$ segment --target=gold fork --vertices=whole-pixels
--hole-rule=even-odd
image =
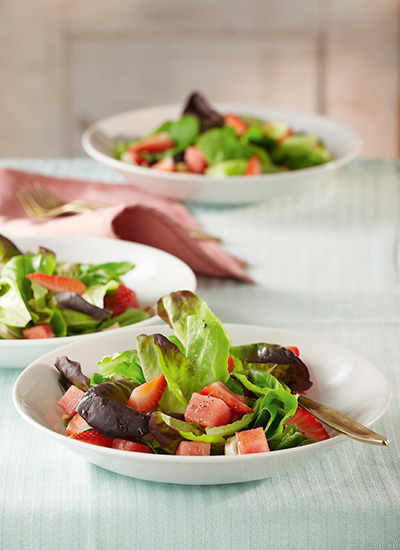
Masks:
[[[31,185],[20,189],[16,196],[27,214],[32,218],[43,219],[56,217],[65,214],[79,214],[98,209],[104,208],[108,205],[78,199],[67,203],[62,201],[50,193],[36,180]],[[196,240],[221,242],[220,238],[199,231],[188,229],[187,231],[190,237]]]

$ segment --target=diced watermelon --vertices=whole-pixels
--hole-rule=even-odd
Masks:
[[[71,385],[57,403],[68,415],[72,416],[76,413],[76,408],[81,400],[85,393],[85,392],[80,389],[74,385]]]
[[[253,412],[253,410],[246,403],[245,397],[234,393],[224,384],[220,380],[213,383],[202,389],[200,393],[203,395],[207,395],[218,398],[222,399],[226,404],[231,409],[238,413],[247,414]]]
[[[130,395],[127,405],[132,408],[143,413],[147,413],[151,411],[155,408],[162,396],[167,384],[164,374],[161,374],[153,379],[135,388]]]
[[[38,284],[51,291],[60,292],[66,291],[81,294],[86,290],[86,285],[82,282],[78,280],[73,278],[53,275],[49,275],[42,273],[30,273],[26,275],[27,279]]]
[[[65,430],[66,435],[71,435],[79,433],[84,431],[90,429],[90,426],[77,412],[69,422]]]
[[[209,427],[213,427],[225,425],[230,423],[231,415],[231,410],[222,399],[204,395],[194,392],[191,397],[184,415],[186,421],[196,423],[204,428]]]
[[[104,301],[104,307],[112,311],[112,317],[119,315],[125,311],[130,308],[140,309],[140,305],[135,292],[131,289],[122,284],[120,284],[116,290],[110,292],[105,296]]]
[[[131,145],[129,149],[138,152],[145,152],[152,153],[163,152],[175,146],[175,142],[172,140],[167,132],[160,132],[153,135],[143,139],[138,142]]]
[[[295,414],[290,419],[286,421],[286,424],[291,425],[296,424],[298,431],[302,433],[305,437],[314,441],[320,441],[331,438],[321,423],[309,413],[305,410],[298,406]]]
[[[115,449],[123,450],[128,451],[146,453],[152,453],[150,447],[144,444],[139,443],[127,440],[115,438],[112,443],[111,447]]]
[[[73,439],[100,446],[111,447],[113,439],[105,436],[96,430],[92,429],[93,430],[86,431],[71,435],[71,439]]]
[[[185,149],[184,156],[184,160],[187,166],[192,172],[200,174],[204,172],[207,167],[207,162],[205,157],[202,151],[198,147],[194,146],[190,146]]]
[[[238,454],[251,454],[256,453],[267,452],[270,450],[268,444],[263,428],[259,427],[260,428],[251,429],[236,433],[237,446]]]
[[[200,441],[181,441],[176,451],[176,455],[187,456],[209,456],[211,452],[211,444],[206,442]]]
[[[248,125],[237,115],[233,113],[227,113],[224,118],[226,126],[233,127],[236,135],[239,136],[243,135],[247,130],[248,129]]]
[[[55,335],[50,325],[48,324],[39,324],[41,325],[36,325],[22,330],[23,335],[25,339],[36,339],[55,338]]]

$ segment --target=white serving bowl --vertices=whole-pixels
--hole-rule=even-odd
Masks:
[[[64,426],[61,421],[63,411],[55,404],[63,394],[59,384],[59,373],[53,365],[57,356],[66,355],[71,359],[82,363],[84,373],[88,376],[97,371],[96,364],[104,355],[134,348],[136,336],[144,332],[142,328],[131,326],[128,331],[116,331],[94,336],[87,340],[76,342],[52,352],[35,361],[20,375],[15,384],[13,395],[14,404],[19,414],[34,428],[51,437],[84,460],[116,473],[144,480],[189,485],[215,485],[259,480],[277,474],[283,474],[295,467],[306,467],[309,461],[322,457],[324,453],[333,452],[335,445],[345,440],[345,436],[335,435],[330,439],[301,447],[270,452],[238,456],[212,456],[200,457],[146,454],[101,447],[74,440],[64,435]],[[277,343],[286,346],[298,346],[302,358],[309,368],[313,386],[309,392],[309,396],[344,413],[367,426],[372,425],[388,408],[391,397],[391,386],[386,376],[368,359],[342,346],[311,336],[289,331],[263,327],[225,324],[225,328],[234,345],[256,342]],[[173,332],[165,325],[147,327],[147,332],[169,335]],[[53,427],[45,420],[51,418]]]
[[[325,174],[346,164],[360,154],[362,146],[360,138],[348,128],[324,116],[262,106],[230,104],[216,104],[215,108],[220,112],[230,112],[257,117],[267,120],[285,120],[297,131],[306,131],[316,134],[333,154],[334,160],[326,164],[304,169],[257,176],[243,176],[215,177],[184,173],[168,173],[125,163],[114,158],[111,153],[110,144],[146,136],[167,120],[177,120],[181,115],[183,105],[168,105],[130,111],[101,120],[87,129],[82,136],[82,146],[88,155],[105,165],[115,169],[123,175],[129,183],[147,192],[177,200],[216,204],[233,204],[248,203],[267,199],[283,193],[291,192],[313,179],[319,178],[323,186]]]
[[[153,306],[159,298],[173,291],[184,289],[195,291],[197,286],[197,280],[192,270],[181,260],[161,250],[145,245],[114,239],[61,236],[36,236],[32,237],[12,237],[13,242],[19,247],[22,252],[29,251],[36,252],[39,246],[43,246],[55,252],[57,261],[64,261],[99,264],[110,262],[130,261],[137,267],[120,278],[124,284],[136,292],[141,307]],[[0,368],[24,368],[35,359],[52,350],[71,342],[85,340],[94,335],[91,334],[56,338],[24,340],[0,340]],[[160,320],[158,316],[139,321],[136,326],[146,326]],[[129,327],[113,329],[118,331],[126,331]]]

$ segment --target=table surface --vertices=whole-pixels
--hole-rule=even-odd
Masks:
[[[346,440],[330,452],[290,472],[257,482],[227,486],[199,487],[158,484],[123,477],[87,463],[26,424],[15,412],[10,395],[19,370],[0,369],[0,549],[123,549],[127,548],[180,550],[208,547],[222,549],[400,549],[400,455],[399,451],[400,315],[399,251],[400,219],[400,165],[397,161],[359,160],[323,181],[312,182],[305,191],[257,204],[236,207],[188,205],[206,232],[222,236],[224,248],[248,262],[248,272],[257,284],[250,285],[231,280],[200,277],[198,293],[224,322],[271,326],[306,332],[348,346],[373,360],[388,376],[394,389],[391,407],[373,428],[390,439],[390,447],[380,448]],[[60,176],[119,182],[119,176],[88,159],[3,159],[0,165]]]

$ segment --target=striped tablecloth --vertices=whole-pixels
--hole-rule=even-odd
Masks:
[[[396,549],[400,548],[400,298],[398,237],[400,233],[400,163],[392,161],[359,160],[323,182],[315,182],[303,192],[258,204],[236,207],[188,205],[207,232],[221,236],[226,250],[248,261],[248,274],[256,280],[256,285],[200,277],[198,292],[224,322],[265,325],[307,332],[348,346],[371,359],[388,375],[393,387],[393,400],[387,413],[373,427],[391,440],[388,448],[377,448],[348,440],[321,457],[290,472],[257,482],[228,486],[200,487],[163,485],[123,477],[90,465],[27,425],[14,410],[10,392],[20,371],[0,369],[0,549],[162,549],[170,550],[210,548],[217,549]],[[120,182],[119,176],[89,160],[9,159],[0,161],[0,165],[48,174]]]

